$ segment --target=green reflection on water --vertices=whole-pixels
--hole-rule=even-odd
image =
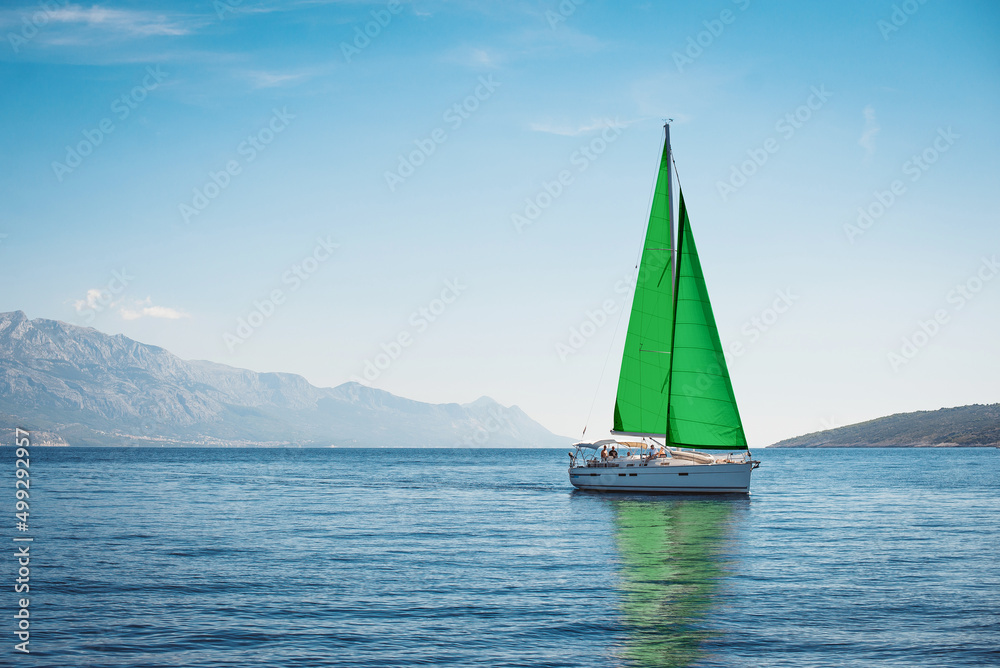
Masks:
[[[726,499],[679,499],[630,497],[610,499],[614,514],[616,546],[621,559],[618,581],[622,602],[622,621],[626,631],[626,641],[621,655],[626,665],[669,667],[690,665],[704,656],[703,643],[720,633],[707,627],[720,603],[715,597],[720,579],[727,574],[722,555],[734,510],[746,502]]]

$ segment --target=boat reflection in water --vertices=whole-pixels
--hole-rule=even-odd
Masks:
[[[712,623],[723,603],[718,597],[720,580],[728,574],[726,556],[730,527],[748,507],[748,498],[669,498],[638,495],[607,499],[613,508],[615,544],[621,559],[617,585],[621,593],[622,622],[627,635],[620,658],[627,666],[687,666],[705,657],[704,642],[720,635]]]

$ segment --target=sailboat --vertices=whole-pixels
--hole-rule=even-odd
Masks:
[[[589,490],[659,492],[664,493],[749,493],[751,471],[759,466],[750,453],[732,387],[683,196],[678,183],[679,202],[675,234],[673,207],[670,130],[667,122],[662,154],[640,261],[621,365],[611,433],[617,438],[577,443],[570,455],[569,478],[573,487]]]

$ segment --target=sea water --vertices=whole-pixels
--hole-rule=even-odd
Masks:
[[[34,447],[31,451],[30,528],[25,534],[14,530],[14,448],[3,448],[9,530],[0,568],[1,665],[34,666],[952,666],[1000,665],[1000,449],[895,449],[761,450],[749,498],[575,492],[568,482],[566,450],[108,449]],[[13,538],[30,536],[30,654],[16,653],[17,568]]]

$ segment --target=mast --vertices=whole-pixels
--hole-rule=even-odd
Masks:
[[[673,205],[672,180],[671,175],[673,162],[672,153],[670,145],[670,128],[669,121],[673,119],[669,119],[664,123],[666,149],[668,166],[667,177],[668,211],[670,241],[671,267],[676,266],[676,254],[675,239]],[[671,278],[671,293],[676,291],[674,274],[672,271]]]
[[[667,173],[668,213],[670,242],[671,278],[671,290],[672,312],[670,344],[670,355],[667,378],[667,401],[665,427],[665,444],[669,446],[670,440],[669,436],[670,414],[670,388],[672,380],[674,328],[676,323],[678,268],[679,255],[677,253],[676,242],[679,234],[675,235],[672,181],[671,175],[673,163],[672,152],[670,144],[670,128],[669,119],[664,123],[666,149],[668,165]]]

